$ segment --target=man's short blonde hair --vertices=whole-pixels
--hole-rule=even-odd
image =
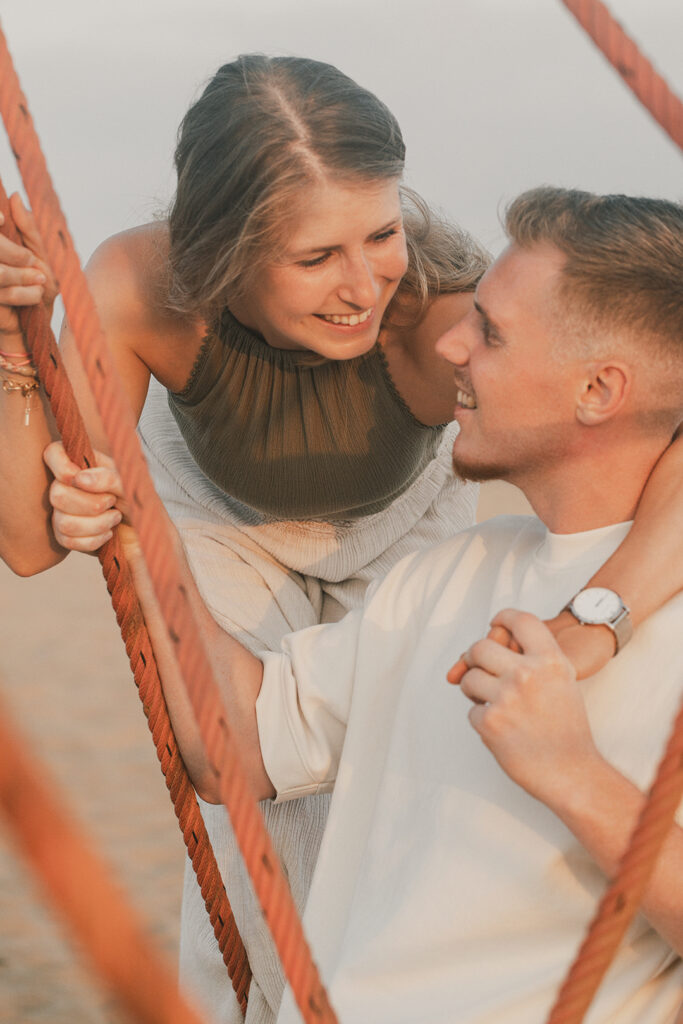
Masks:
[[[558,298],[559,310],[574,336],[582,336],[589,355],[591,344],[617,335],[648,346],[651,354],[683,365],[683,206],[666,200],[620,195],[597,195],[581,191],[542,186],[519,195],[507,209],[505,225],[510,240],[522,247],[549,242],[566,256]]]

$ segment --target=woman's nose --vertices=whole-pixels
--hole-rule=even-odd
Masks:
[[[338,291],[339,297],[344,301],[354,306],[360,310],[370,309],[375,304],[378,293],[376,278],[371,264],[363,254],[345,261]]]

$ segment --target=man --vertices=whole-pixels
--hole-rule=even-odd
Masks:
[[[522,488],[540,518],[494,520],[400,564],[357,613],[286,639],[283,654],[268,655],[256,712],[265,768],[281,800],[336,783],[332,809],[305,916],[307,931],[341,1021],[541,1024],[633,827],[683,692],[683,598],[675,599],[639,629],[631,644],[602,672],[579,684],[540,618],[553,615],[572,598],[625,535],[647,477],[683,417],[683,211],[671,204],[542,189],[518,198],[507,217],[511,245],[479,285],[475,311],[439,342],[460,386],[454,468],[470,478],[504,477]],[[596,1000],[590,1021],[657,1024],[672,1020],[682,995],[683,836],[674,830],[642,908]],[[491,617],[510,630],[524,654],[481,640],[466,653],[469,670],[458,692],[440,683],[459,650],[486,632]],[[619,635],[626,620],[617,598],[611,622]],[[279,1020],[296,1021],[298,1015],[286,998]]]
[[[282,800],[334,788],[333,804],[303,922],[342,1023],[542,1024],[609,877],[627,844],[683,692],[683,596],[673,599],[639,628],[628,647],[628,614],[617,595],[580,590],[623,538],[651,470],[683,419],[683,209],[667,202],[542,189],[520,196],[507,213],[510,246],[481,281],[474,311],[439,341],[459,384],[454,466],[471,479],[504,478],[522,487],[538,516],[491,520],[428,552],[406,558],[343,621],[294,633],[260,662],[225,634],[217,638],[231,719],[246,743],[249,771],[259,796]],[[638,916],[591,1010],[590,1024],[662,1024],[672,1021],[683,992],[683,835],[677,826],[669,836]],[[540,619],[554,615],[574,597],[573,614],[612,630],[620,657],[581,684]],[[157,651],[179,741],[202,796],[217,799],[186,699],[161,642]],[[492,621],[508,629],[519,651],[482,639]],[[461,649],[469,669],[458,689],[443,680]],[[300,1018],[287,994],[278,1019],[289,1024]],[[142,580],[141,598],[154,630],[153,607]]]

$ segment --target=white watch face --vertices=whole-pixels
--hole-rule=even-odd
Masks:
[[[623,604],[620,598],[614,591],[605,588],[593,587],[580,592],[574,599],[572,604],[578,614],[590,623],[602,623],[612,621],[619,615],[623,608]]]

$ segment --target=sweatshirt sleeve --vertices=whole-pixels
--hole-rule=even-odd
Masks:
[[[284,637],[280,653],[263,653],[264,676],[256,707],[259,736],[265,767],[277,794],[276,802],[332,790],[334,783],[345,737],[355,677],[357,652],[363,616],[363,607],[349,613],[340,622],[315,626]]]

